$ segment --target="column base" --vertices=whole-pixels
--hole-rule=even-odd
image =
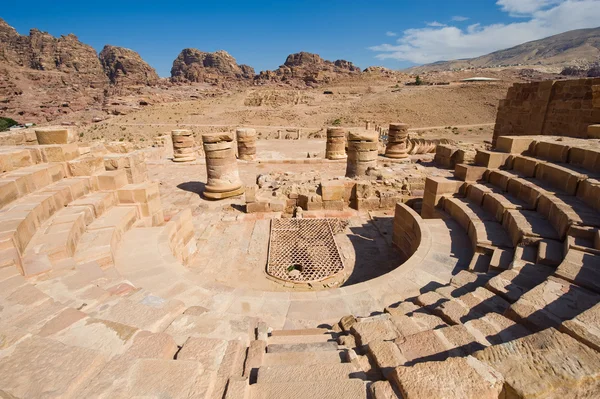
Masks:
[[[205,190],[203,193],[203,196],[208,199],[215,200],[223,199],[238,196],[244,194],[244,187],[241,187],[235,190],[224,192],[210,192]]]

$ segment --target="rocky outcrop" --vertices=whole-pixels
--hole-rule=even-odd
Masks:
[[[108,84],[108,80],[101,65],[96,52],[91,46],[81,43],[75,35],[71,34],[57,38],[47,33],[31,28],[29,36],[21,35],[4,21],[0,19],[0,61],[9,65],[23,67],[41,71],[56,71],[70,73],[76,73],[84,84],[100,86]]]
[[[254,78],[255,73],[252,67],[245,65],[238,65],[234,57],[222,50],[212,53],[204,52],[191,48],[185,48],[174,61],[171,71],[171,79],[175,82],[194,82],[217,83],[234,80],[249,81]]]
[[[43,122],[74,111],[80,111],[102,103],[105,89],[109,86],[109,81],[103,69],[96,52],[92,47],[80,42],[75,35],[70,34],[56,38],[47,33],[32,28],[29,35],[22,35],[0,18],[0,113],[23,122]]]
[[[591,78],[596,77],[600,77],[600,61],[596,61],[598,62],[588,64],[587,66],[567,66],[561,71],[561,75],[565,76],[578,77],[589,77]]]
[[[121,47],[106,45],[100,53],[99,58],[105,73],[108,77],[111,83],[115,85],[126,86],[145,85],[152,86],[158,83],[159,77],[154,69],[144,61],[138,53],[132,50]]]
[[[317,54],[305,52],[300,52],[288,56],[284,64],[274,71],[261,71],[256,80],[260,83],[274,82],[277,83],[287,83],[296,86],[312,86],[330,82],[344,76],[349,76],[361,74],[360,68],[345,60],[328,61],[323,59]]]

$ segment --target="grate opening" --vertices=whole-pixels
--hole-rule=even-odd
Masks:
[[[344,267],[340,254],[334,239],[334,234],[343,230],[347,224],[337,219],[272,219],[271,224],[267,273],[271,276],[282,280],[302,283],[320,281],[330,277],[342,271]]]

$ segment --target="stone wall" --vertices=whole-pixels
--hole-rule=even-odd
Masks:
[[[494,144],[498,136],[507,135],[553,135],[586,138],[588,125],[600,123],[600,78],[560,81],[549,81],[514,84],[508,91],[506,99],[501,101],[499,106],[493,139]]]
[[[405,204],[396,202],[395,211],[393,233],[393,243],[397,246],[403,257],[403,262],[413,255],[418,248],[421,242],[422,234],[420,222],[421,218],[415,211]]]

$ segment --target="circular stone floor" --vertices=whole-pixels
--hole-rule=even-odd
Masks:
[[[349,222],[348,227],[334,237],[345,262],[353,271],[341,288],[304,291],[290,288],[266,278],[266,268],[269,233],[269,214],[244,214],[242,197],[212,202],[202,199],[200,195],[207,174],[203,163],[180,165],[167,161],[149,164],[149,178],[160,182],[162,204],[167,218],[186,208],[191,208],[197,237],[198,255],[186,266],[176,261],[172,254],[161,252],[159,243],[162,227],[133,229],[125,234],[115,256],[115,264],[120,274],[137,286],[161,298],[180,300],[187,306],[201,307],[207,320],[214,320],[214,335],[235,338],[250,317],[261,319],[274,329],[308,328],[337,322],[344,315],[368,316],[390,305],[416,295],[433,285],[447,284],[452,276],[467,266],[472,254],[470,242],[465,232],[451,220],[427,220],[423,223],[429,233],[420,258],[415,262],[413,258],[403,264],[400,254],[391,244],[393,213],[377,212],[365,213],[349,210],[337,215]],[[324,178],[344,175],[344,163],[301,164],[240,163],[240,173],[245,184],[252,184],[260,173],[273,171],[294,172],[319,171]]]

